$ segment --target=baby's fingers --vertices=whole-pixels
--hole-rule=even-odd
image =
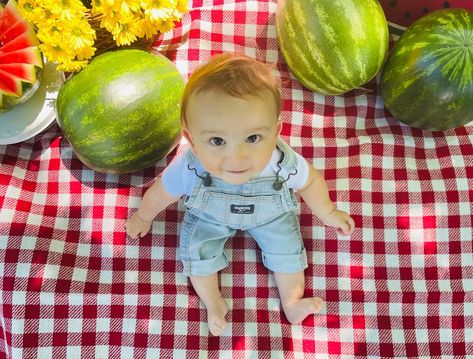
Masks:
[[[138,238],[138,234],[140,234],[127,229],[127,235],[133,239],[137,239]]]
[[[125,222],[125,227],[127,235],[133,239],[138,239],[140,232],[140,231],[134,228],[133,227],[128,221],[126,224]]]
[[[348,222],[348,234],[350,234],[354,231],[355,227],[355,223],[352,217],[348,217],[347,224]]]
[[[347,216],[349,218],[344,219],[343,221],[337,229],[337,232],[342,235],[346,235],[344,236],[350,235],[353,231],[355,227],[353,219],[351,217]]]
[[[148,229],[144,229],[139,232],[139,237],[141,238],[145,236],[150,230],[149,227]]]
[[[343,235],[346,236],[350,234],[350,232],[348,228],[348,226],[340,226],[340,227],[336,229],[336,230],[339,235]]]

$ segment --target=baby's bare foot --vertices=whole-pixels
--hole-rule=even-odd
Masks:
[[[223,332],[225,328],[227,323],[225,317],[229,310],[225,300],[221,296],[213,305],[209,305],[207,309],[208,321],[209,330],[211,334],[215,336],[219,336]]]
[[[321,311],[324,303],[323,299],[316,297],[311,298],[304,298],[294,301],[290,303],[285,303],[283,306],[284,311],[288,320],[292,324],[299,324],[308,316],[312,314],[316,314]]]

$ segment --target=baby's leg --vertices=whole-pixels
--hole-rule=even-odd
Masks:
[[[204,304],[207,310],[208,322],[209,330],[213,336],[219,336],[223,331],[227,323],[225,317],[229,310],[229,309],[219,290],[218,275],[217,273],[206,276],[189,276],[193,287]]]
[[[299,324],[308,316],[320,312],[324,303],[322,299],[317,297],[307,298],[303,298],[305,282],[303,271],[295,273],[274,273],[284,312],[289,322],[293,324]]]

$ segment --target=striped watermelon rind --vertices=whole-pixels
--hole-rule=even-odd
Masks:
[[[170,152],[175,146],[180,138],[181,131],[179,118],[180,104],[184,83],[182,77],[173,63],[162,55],[134,49],[126,49],[107,52],[96,57],[82,70],[67,80],[60,89],[56,103],[57,121],[77,156],[85,165],[99,172],[120,174],[138,171],[151,166]]]
[[[413,23],[401,36],[390,54],[382,71],[380,82],[380,93],[386,107],[395,118],[413,127],[436,131],[442,131],[456,128],[473,120],[473,12],[463,9],[445,9],[430,13]]]
[[[286,63],[294,76],[306,87],[310,90],[330,95],[339,95],[361,86],[372,79],[380,70],[386,58],[389,42],[389,35],[387,22],[378,0],[285,0],[278,2],[278,8],[276,14],[276,29],[280,49]]]

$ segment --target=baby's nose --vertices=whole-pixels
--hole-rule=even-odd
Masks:
[[[235,162],[239,162],[244,160],[248,155],[246,147],[243,145],[237,145],[233,151],[232,156],[232,157]]]

